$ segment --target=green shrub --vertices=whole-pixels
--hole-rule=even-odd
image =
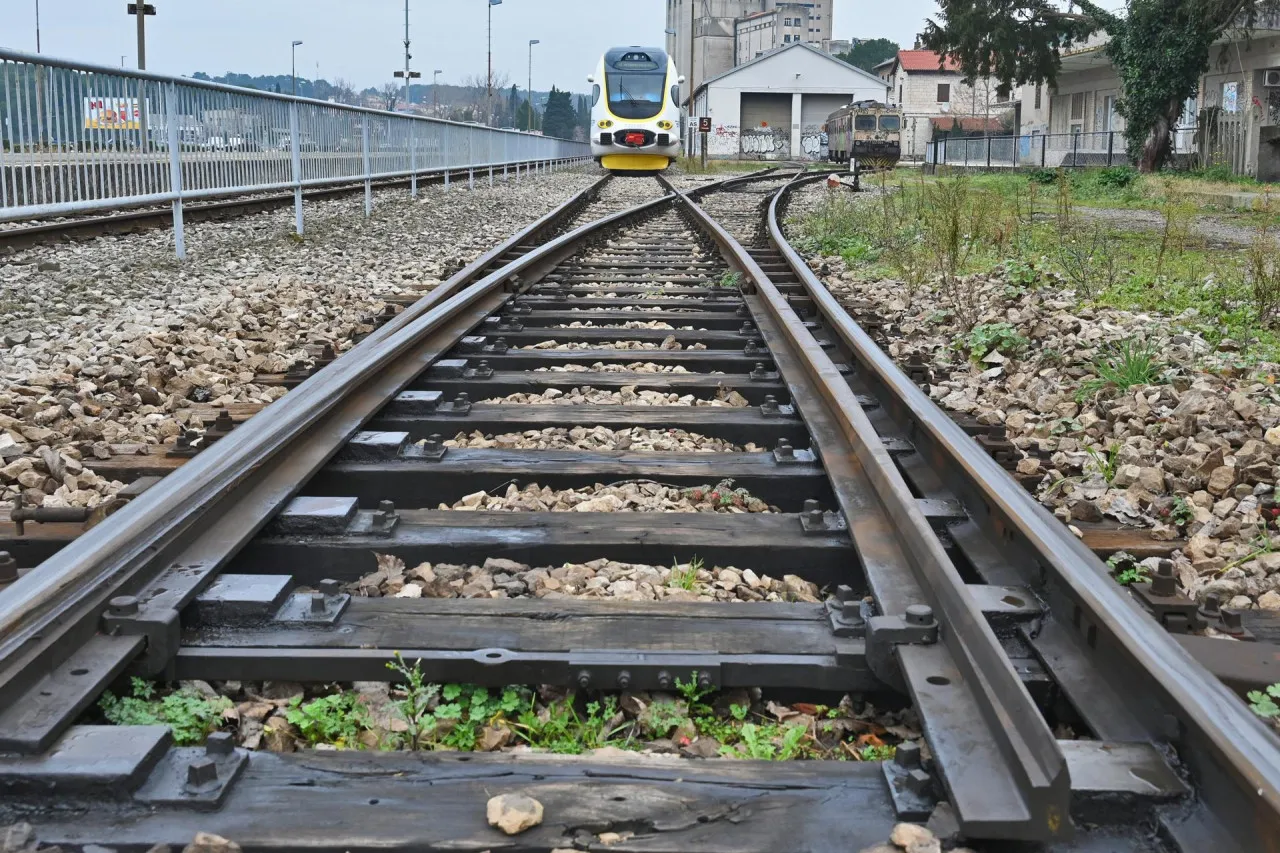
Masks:
[[[1014,356],[1030,342],[1026,338],[1018,334],[1017,330],[1009,323],[996,323],[975,326],[968,334],[961,337],[958,342],[959,347],[968,353],[969,357],[975,361],[980,361],[991,352],[998,351],[1007,356]]]
[[[1138,174],[1136,170],[1129,166],[1116,166],[1101,169],[1095,176],[1096,183],[1103,188],[1112,189],[1121,189],[1129,187],[1137,180]]]
[[[1058,179],[1058,169],[1038,168],[1031,171],[1028,176],[1030,181],[1037,184],[1046,185],[1052,185],[1056,183]]]

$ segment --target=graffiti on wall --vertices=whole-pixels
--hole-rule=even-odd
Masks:
[[[737,157],[739,153],[739,127],[735,125],[728,125],[718,124],[713,127],[713,131],[708,135],[708,154],[712,157]]]
[[[810,127],[802,130],[801,143],[801,154],[804,159],[813,160],[827,160],[829,139],[825,129]]]
[[[786,129],[762,127],[748,130],[741,133],[740,138],[741,156],[746,157],[752,157],[767,160],[772,159],[787,159],[790,155],[790,133]]]

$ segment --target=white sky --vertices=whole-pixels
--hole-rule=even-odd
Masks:
[[[147,19],[148,70],[188,75],[200,70],[215,76],[231,71],[252,74],[289,74],[291,39],[305,42],[297,51],[299,76],[324,78],[344,77],[362,88],[389,82],[392,70],[403,67],[403,0],[152,0],[159,14]],[[576,91],[586,90],[585,80],[606,48],[621,44],[664,44],[665,0],[508,0],[493,8],[495,69],[525,87],[529,38],[543,41],[534,50],[534,87],[543,91],[553,84]],[[35,7],[39,1],[42,51],[53,56],[119,66],[122,54],[128,67],[136,67],[135,19],[125,12],[126,0],[0,0],[0,46],[25,51],[35,50]],[[460,82],[464,76],[486,74],[486,0],[410,0],[413,65],[429,84],[433,68],[443,69],[442,82]],[[835,37],[892,38],[907,47],[935,7],[933,0],[903,0],[889,4],[852,0],[835,0]]]

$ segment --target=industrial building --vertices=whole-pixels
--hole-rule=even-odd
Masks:
[[[700,84],[694,95],[694,115],[711,117],[713,128],[707,139],[707,157],[721,159],[818,160],[827,157],[826,119],[832,112],[854,101],[886,98],[886,81],[850,65],[809,44],[801,42],[786,45]],[[701,155],[701,137],[695,137],[689,151],[693,156]]]
[[[832,50],[833,28],[833,0],[812,0],[808,3],[789,0],[667,0],[667,50],[689,81],[681,94],[682,100],[688,96],[690,88],[778,48],[797,43],[810,45],[828,51]]]

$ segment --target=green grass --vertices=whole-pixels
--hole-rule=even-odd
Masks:
[[[956,322],[964,339],[978,331],[978,310],[960,276],[1001,271],[1014,292],[1058,282],[1075,290],[1080,303],[1176,317],[1175,329],[1200,334],[1215,349],[1228,338],[1237,344],[1229,358],[1244,366],[1261,361],[1280,361],[1280,259],[1274,247],[1276,205],[1254,214],[1259,229],[1256,244],[1223,251],[1192,235],[1190,226],[1196,208],[1164,179],[1094,170],[1068,174],[1055,172],[1053,185],[1031,181],[1026,174],[990,174],[939,178],[901,172],[878,179],[889,192],[874,197],[832,194],[814,211],[792,223],[797,249],[808,254],[836,255],[867,277],[900,280],[913,295],[924,282],[934,281],[939,317]],[[1149,207],[1161,211],[1167,224],[1156,231],[1127,229],[1082,215],[1076,205],[1103,199],[1113,206]],[[1099,380],[1122,388],[1138,382],[1125,379],[1138,360],[1116,353],[1116,363],[1096,366]],[[1164,196],[1146,196],[1150,182],[1157,181]],[[968,350],[984,349],[982,340],[974,339]]]
[[[702,166],[700,157],[678,157],[675,164],[683,173],[693,175],[706,175],[744,173],[756,172],[767,167],[771,164],[758,161],[744,161],[708,159],[705,170]]]

